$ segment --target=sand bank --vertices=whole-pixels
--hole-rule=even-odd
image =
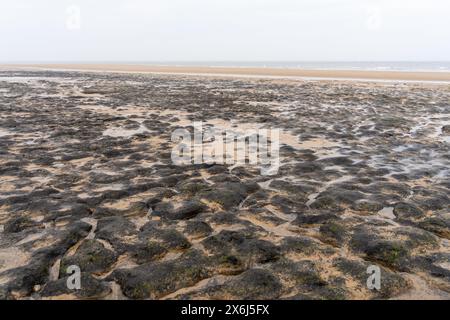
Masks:
[[[69,70],[92,71],[121,72],[154,73],[189,74],[224,75],[254,76],[316,78],[323,79],[355,79],[376,80],[421,81],[440,81],[450,82],[450,72],[414,72],[392,71],[331,70],[309,70],[278,68],[234,67],[214,67],[192,66],[160,66],[129,64],[25,64],[19,65],[3,65],[2,68],[33,68],[46,69]]]

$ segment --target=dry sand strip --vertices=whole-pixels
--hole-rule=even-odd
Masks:
[[[415,72],[393,71],[366,71],[344,70],[307,70],[282,68],[240,67],[213,67],[191,66],[159,66],[132,64],[27,64],[2,66],[2,67],[17,68],[29,68],[90,71],[156,73],[191,74],[223,75],[256,76],[291,77],[319,78],[328,79],[353,79],[403,81],[425,81],[450,82],[450,72]]]

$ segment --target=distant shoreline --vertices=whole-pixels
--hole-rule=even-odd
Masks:
[[[318,70],[279,68],[249,67],[214,67],[192,66],[172,66],[152,65],[130,64],[12,64],[8,65],[0,65],[1,69],[9,69],[13,68],[24,69],[62,70],[73,71],[119,72],[134,73],[149,73],[207,75],[251,76],[264,77],[288,77],[322,79],[368,80],[374,80],[381,81],[386,80],[391,81],[446,82],[450,82],[450,72],[430,72],[408,71],[377,71],[355,70]]]

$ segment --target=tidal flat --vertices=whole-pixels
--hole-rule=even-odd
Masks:
[[[0,70],[0,299],[450,299],[450,84],[434,83],[346,81],[90,72]],[[191,130],[194,120],[218,128],[238,131],[250,128],[280,128],[280,168],[274,175],[266,176],[254,165],[195,164],[179,166],[173,163],[171,133],[178,128]],[[67,288],[67,266],[78,265],[81,271],[81,290]],[[382,272],[380,290],[367,288],[369,266],[378,266]]]

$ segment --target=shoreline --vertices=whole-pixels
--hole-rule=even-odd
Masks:
[[[129,64],[11,64],[9,65],[0,65],[1,69],[9,68],[49,70],[80,71],[103,72],[147,73],[164,74],[201,75],[232,76],[267,77],[298,78],[328,80],[364,80],[387,81],[439,82],[450,82],[450,72],[430,72],[408,71],[374,71],[352,70],[317,70],[274,68],[248,67],[208,67],[186,66],[167,66],[151,65]]]

